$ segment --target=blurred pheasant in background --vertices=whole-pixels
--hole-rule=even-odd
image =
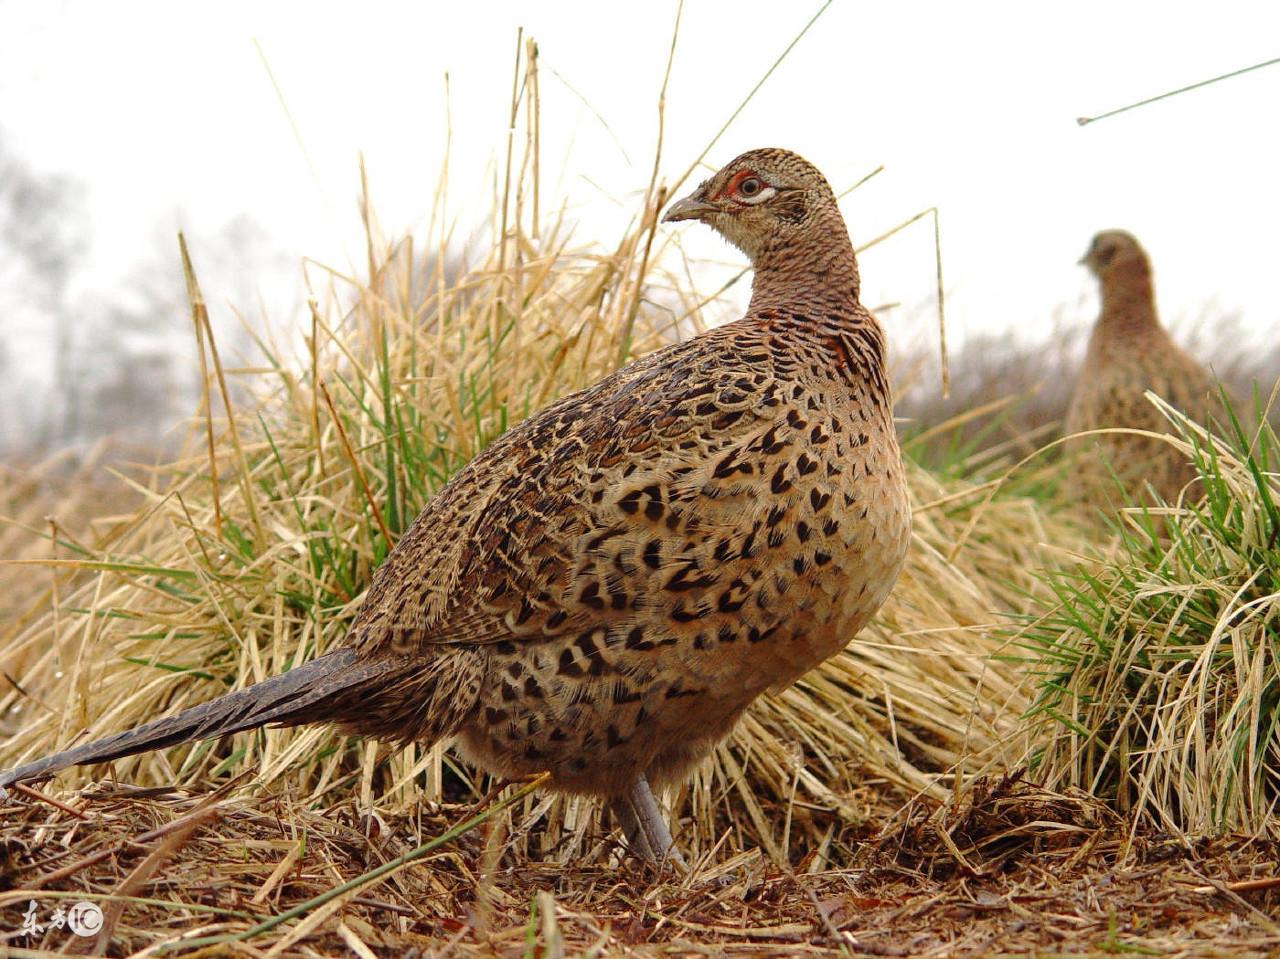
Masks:
[[[1202,365],[1175,344],[1157,318],[1150,264],[1146,253],[1130,233],[1114,230],[1097,233],[1081,262],[1100,280],[1102,304],[1067,412],[1065,433],[1122,427],[1172,435],[1174,427],[1144,394],[1150,390],[1201,424],[1210,413],[1221,420],[1222,410],[1216,381]],[[1098,458],[1082,465],[1078,478],[1084,491],[1098,496],[1109,486],[1112,470],[1131,497],[1137,497],[1148,483],[1163,500],[1172,504],[1198,475],[1188,455],[1158,437],[1127,434],[1101,434],[1072,441],[1071,447]]]
[[[425,508],[376,573],[343,647],[283,674],[179,714],[3,773],[0,785],[41,777],[72,764],[86,764],[271,724],[334,722],[350,733],[424,744],[455,736],[465,756],[495,775],[510,777],[548,771],[555,789],[609,800],[633,849],[650,859],[679,858],[648,784],[677,782],[729,732],[748,705],[764,691],[781,689],[844,647],[884,602],[905,562],[911,515],[894,427],[881,328],[859,302],[859,277],[851,243],[831,188],[816,168],[792,152],[767,148],[743,154],[668,210],[665,221],[701,220],[749,256],[756,272],[749,311],[737,321],[647,356],[514,426],[460,471]]]

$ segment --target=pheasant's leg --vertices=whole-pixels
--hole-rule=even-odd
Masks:
[[[617,798],[610,804],[631,849],[650,862],[659,863],[669,860],[681,867],[685,867],[685,861],[674,843],[670,832],[646,779],[642,773],[626,795]]]

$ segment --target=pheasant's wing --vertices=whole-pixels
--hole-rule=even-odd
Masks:
[[[676,541],[723,529],[741,529],[743,513],[765,508],[738,470],[749,469],[748,446],[778,442],[778,430],[788,429],[770,354],[735,324],[655,353],[524,421],[499,438],[454,477],[424,509],[377,572],[349,641],[363,654],[406,653],[432,644],[509,642],[599,624],[649,604],[659,581],[682,573],[695,586],[696,571],[665,551]]]
[[[1210,370],[1181,349],[1174,347],[1169,360],[1165,365],[1159,382],[1152,389],[1194,420],[1203,424],[1211,416],[1221,421],[1223,417],[1220,385]],[[1239,405],[1238,398],[1228,392],[1228,400],[1235,406]]]

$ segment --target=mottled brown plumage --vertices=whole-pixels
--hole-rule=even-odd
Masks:
[[[280,696],[269,693],[299,670],[117,738],[108,748],[83,747],[1,776],[0,785],[58,768],[270,722],[336,721],[351,732],[393,740],[430,742],[456,736],[465,755],[488,771],[507,777],[549,770],[555,789],[610,798],[639,850],[655,857],[671,846],[645,783],[677,780],[730,730],[746,707],[764,691],[784,687],[844,646],[884,602],[903,564],[909,535],[909,508],[885,373],[881,330],[858,300],[858,275],[852,246],[829,184],[808,161],[771,148],[742,155],[669,210],[666,220],[702,219],[747,253],[756,269],[751,305],[744,318],[648,356],[531,417],[488,446],[429,503],[377,572],[343,650],[318,660]]]
[[[1100,281],[1102,305],[1070,403],[1065,426],[1068,435],[1088,430],[1127,428],[1167,434],[1175,432],[1168,419],[1143,395],[1150,390],[1200,423],[1210,414],[1221,417],[1217,385],[1207,370],[1173,342],[1156,315],[1150,263],[1145,252],[1131,235],[1120,230],[1098,233],[1082,261]],[[1072,448],[1083,451],[1085,459],[1078,475],[1085,492],[1105,495],[1113,471],[1132,496],[1140,496],[1147,483],[1167,502],[1173,502],[1197,476],[1188,456],[1166,441],[1153,437],[1124,434],[1102,434],[1073,441]]]

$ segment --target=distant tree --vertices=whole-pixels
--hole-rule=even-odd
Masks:
[[[6,414],[0,418],[0,452],[36,454],[116,436],[150,445],[160,444],[173,425],[193,410],[200,384],[190,312],[174,233],[164,230],[150,252],[143,251],[136,265],[109,292],[72,296],[72,287],[86,247],[86,219],[79,186],[64,177],[37,174],[16,156],[0,136],[0,401]],[[226,303],[252,304],[258,282],[281,261],[267,251],[262,230],[250,219],[241,215],[208,233],[198,231],[187,239],[210,305],[223,363],[234,365],[250,352],[250,340]]]
[[[0,371],[5,373],[0,395],[12,413],[3,419],[0,448],[16,445],[24,433],[40,435],[46,440],[67,428],[61,421],[74,403],[31,404],[31,389],[39,387],[44,377],[28,368],[18,371],[15,366],[19,356],[33,351],[53,356],[54,397],[70,399],[78,388],[66,364],[72,353],[72,317],[68,302],[69,285],[73,271],[85,250],[85,221],[78,187],[65,177],[37,174],[15,155],[0,130],[0,333],[5,347],[0,353]],[[16,341],[24,342],[21,351],[14,346]]]

